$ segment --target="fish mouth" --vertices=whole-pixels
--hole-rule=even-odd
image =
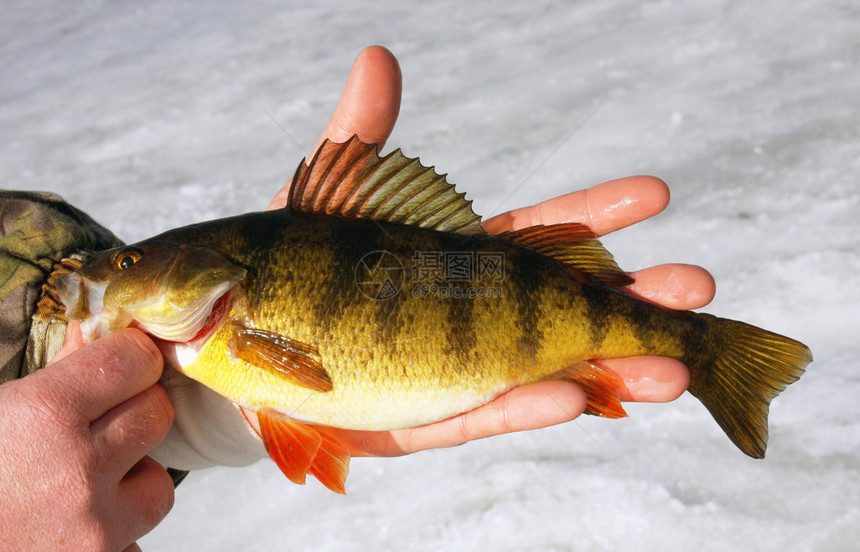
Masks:
[[[101,311],[104,286],[94,286],[76,272],[58,277],[55,284],[58,297],[66,309],[66,313],[69,318],[77,320],[86,319],[89,315]]]
[[[230,290],[216,300],[212,306],[209,314],[205,320],[203,325],[198,332],[188,343],[199,341],[204,341],[210,337],[223,323],[227,315],[229,303]]]
[[[186,344],[202,343],[212,335],[223,323],[227,316],[229,308],[231,291],[229,290],[212,301],[205,318],[202,312],[195,317],[202,320],[193,334],[187,331],[169,335],[155,331],[151,324],[137,322],[131,325],[137,327],[160,341],[171,343]]]
[[[165,341],[185,343],[195,340],[204,329],[213,327],[213,312],[217,314],[225,309],[230,290],[236,285],[236,281],[224,281],[201,296],[195,304],[180,308],[168,297],[162,299],[162,303],[154,305],[158,315],[153,317],[145,313],[139,308],[132,312],[132,317],[136,319],[135,325],[145,332]],[[217,310],[215,306],[219,301],[223,301]]]
[[[183,368],[191,364],[204,345],[225,322],[229,312],[230,298],[230,290],[222,295],[214,302],[210,311],[199,331],[189,341],[173,341],[160,338],[150,334],[150,336],[160,350],[165,363],[181,372]]]
[[[103,300],[106,284],[104,283],[99,284],[91,281],[76,272],[59,277],[56,282],[57,293],[60,300],[66,308],[66,316],[70,319],[81,321],[81,331],[85,342],[89,343],[104,335],[113,329],[126,326],[131,322],[130,318],[119,313],[111,315],[105,311]]]

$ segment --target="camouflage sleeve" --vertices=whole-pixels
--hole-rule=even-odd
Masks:
[[[82,212],[67,204],[56,194],[26,192],[0,191],[0,383],[21,377],[43,366],[61,344],[66,322],[62,307],[52,296],[46,285],[53,271],[64,269],[63,259],[81,257],[84,252],[112,247],[121,243],[115,236]],[[37,332],[31,345],[31,329]]]
[[[26,375],[44,366],[62,345],[67,321],[62,305],[57,298],[52,285],[54,276],[74,270],[91,252],[122,245],[121,241],[83,212],[71,206],[53,193],[9,191],[0,190],[0,384]],[[168,469],[176,485],[188,472]]]

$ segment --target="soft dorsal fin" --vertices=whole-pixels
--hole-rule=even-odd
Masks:
[[[367,144],[354,136],[344,143],[336,143],[326,140],[308,164],[301,162],[294,176],[287,207],[297,213],[313,213],[390,222],[464,235],[487,235],[481,226],[480,217],[473,212],[469,201],[431,167],[424,167],[418,159],[405,157],[399,149],[383,157],[379,156],[376,144]]]
[[[619,268],[612,256],[603,246],[587,226],[577,223],[562,223],[551,225],[538,225],[501,233],[498,237],[509,240],[521,246],[554,259],[606,285],[614,287],[631,284],[634,280]]]

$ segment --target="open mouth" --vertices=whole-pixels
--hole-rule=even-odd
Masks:
[[[160,336],[153,332],[143,324],[133,323],[132,327],[138,327],[150,335],[151,338],[158,343],[178,345],[195,348],[199,350],[203,343],[213,335],[222,324],[226,318],[229,307],[230,292],[229,291],[218,298],[213,304],[209,312],[199,330],[191,338],[186,340],[181,339],[170,339],[163,336]]]
[[[211,310],[197,334],[185,343],[190,344],[199,341],[204,341],[209,338],[214,331],[220,326],[226,316],[229,304],[229,300],[230,292],[227,292],[217,299],[213,305]]]
[[[230,301],[230,292],[228,291],[216,300],[199,331],[189,341],[169,341],[150,335],[161,351],[166,363],[176,369],[181,370],[192,363],[203,346],[221,326],[227,317]]]

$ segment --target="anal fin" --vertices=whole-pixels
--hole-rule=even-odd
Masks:
[[[320,363],[318,352],[311,346],[270,331],[247,327],[234,323],[230,340],[230,348],[233,356],[259,367],[270,370],[287,379],[292,383],[319,392],[327,392],[333,388],[331,377]]]
[[[289,480],[296,484],[304,485],[308,473],[314,476],[325,486],[336,493],[345,494],[345,483],[348,473],[350,457],[348,449],[326,432],[296,421],[273,409],[265,408],[257,412],[263,442],[270,457]]]
[[[612,419],[622,418],[628,416],[620,402],[620,392],[623,387],[623,382],[615,373],[592,362],[593,361],[581,361],[543,379],[550,380],[561,380],[574,382],[581,386],[586,393],[587,403],[585,413]]]

